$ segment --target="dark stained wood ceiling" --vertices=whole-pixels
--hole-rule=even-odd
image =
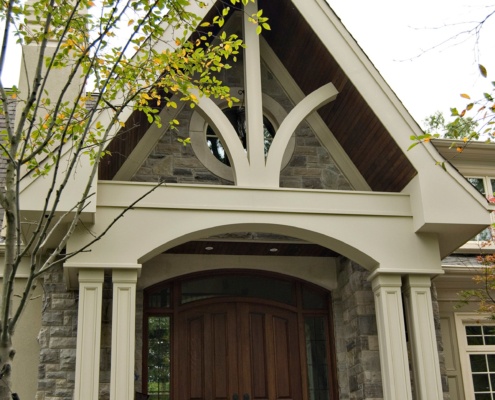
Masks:
[[[240,255],[263,256],[286,256],[309,257],[335,257],[339,254],[319,245],[307,243],[280,243],[252,241],[228,241],[206,240],[188,242],[177,246],[166,251],[167,254],[194,254],[217,255]]]
[[[320,115],[365,179],[373,191],[400,192],[417,173],[412,165],[344,72],[319,39],[308,24],[289,0],[260,0],[260,7],[269,19],[272,31],[264,31],[264,37],[306,95],[327,83],[332,82],[339,92],[337,99],[319,110]],[[142,137],[150,124],[135,111],[126,124],[127,131],[120,134],[109,146],[112,156],[103,161],[100,167],[99,178],[104,180],[112,179],[132,150]],[[211,20],[212,14],[205,18]]]
[[[374,191],[397,192],[401,191],[417,173],[413,166],[397,145],[378,118],[364,100],[357,89],[324,46],[308,24],[289,0],[260,0],[260,7],[268,18],[272,29],[262,34],[303,91],[308,94],[327,83],[332,82],[339,92],[337,99],[319,110],[320,115],[370,186]]]

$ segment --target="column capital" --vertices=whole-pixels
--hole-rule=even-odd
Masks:
[[[93,268],[89,269],[83,268],[78,271],[78,279],[79,283],[98,283],[103,282],[104,278],[104,271],[103,269],[99,269]]]
[[[413,287],[418,288],[431,288],[431,276],[429,275],[416,275],[410,274],[405,277],[404,282],[404,290],[409,290]]]
[[[124,269],[113,269],[112,272],[112,282],[115,283],[136,283],[141,270],[141,265],[139,265],[139,267],[132,269],[128,268]]]
[[[401,275],[399,274],[379,273],[381,274],[375,274],[371,279],[372,288],[374,292],[375,292],[381,288],[388,287],[401,287],[402,283]]]

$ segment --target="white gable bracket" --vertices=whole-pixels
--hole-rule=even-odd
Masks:
[[[334,85],[330,82],[309,94],[294,107],[284,120],[277,131],[276,135],[270,148],[267,159],[266,164],[267,179],[276,182],[274,186],[278,186],[279,176],[285,151],[291,137],[298,125],[310,114],[322,106],[336,99],[338,92]]]

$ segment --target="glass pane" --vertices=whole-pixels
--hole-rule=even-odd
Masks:
[[[325,321],[324,317],[305,317],[305,334],[307,361],[308,381],[308,394],[310,400],[329,400],[329,391],[327,356],[327,343],[325,331]]]
[[[474,374],[473,377],[473,384],[475,392],[489,392],[490,388],[487,374]]]
[[[483,178],[467,178],[467,179],[478,191],[484,195],[485,195],[485,190],[483,182]]]
[[[481,335],[482,333],[482,327],[480,326],[467,326],[465,327],[466,333],[466,335]]]
[[[148,303],[149,308],[166,308],[170,307],[170,289],[168,286],[167,288],[163,288],[158,291],[150,293],[149,292],[148,299]]]
[[[495,355],[493,354],[489,354],[486,356],[488,360],[488,365],[489,371],[494,372],[495,372]]]
[[[491,325],[486,325],[484,326],[483,327],[483,334],[486,335],[495,335],[495,326]]]
[[[475,400],[492,400],[491,394],[487,393],[483,393],[479,394],[475,394]]]
[[[487,371],[487,368],[486,357],[484,354],[480,355],[475,354],[471,354],[470,357],[471,364],[471,368],[472,372],[482,372]]]
[[[468,346],[469,345],[483,345],[483,337],[481,336],[469,336],[471,337],[467,337]]]
[[[490,185],[491,193],[488,194],[488,197],[495,197],[495,179],[490,179]]]
[[[303,309],[326,309],[326,295],[320,292],[315,290],[311,290],[305,287],[303,289]]]
[[[166,316],[148,317],[148,390],[149,398],[155,400],[170,400],[170,336],[171,332],[170,327],[170,317]]]
[[[231,108],[226,108],[222,110],[234,128],[241,142],[244,149],[247,150],[246,112],[245,107],[233,107]],[[230,166],[230,161],[222,143],[211,126],[207,127],[206,135],[207,145],[214,156],[225,165]],[[265,157],[266,157],[275,135],[275,130],[268,118],[264,115],[263,120],[264,148]]]
[[[181,288],[182,293],[181,304],[203,299],[222,296],[230,296],[253,297],[282,302],[288,304],[294,304],[293,285],[291,282],[272,278],[238,275],[240,276],[220,276],[209,278],[201,278],[183,282]]]

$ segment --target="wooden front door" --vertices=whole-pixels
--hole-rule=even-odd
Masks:
[[[276,400],[281,399],[298,400],[303,398],[301,377],[303,373],[300,354],[300,343],[297,313],[270,305],[245,302],[225,302],[197,306],[180,312],[177,319],[175,347],[178,366],[176,398],[182,400]]]
[[[221,271],[216,274],[200,274],[156,285],[145,290],[143,360],[143,392],[148,394],[150,400],[334,400],[338,397],[332,330],[330,293],[302,282],[274,275],[239,272],[232,273]]]

